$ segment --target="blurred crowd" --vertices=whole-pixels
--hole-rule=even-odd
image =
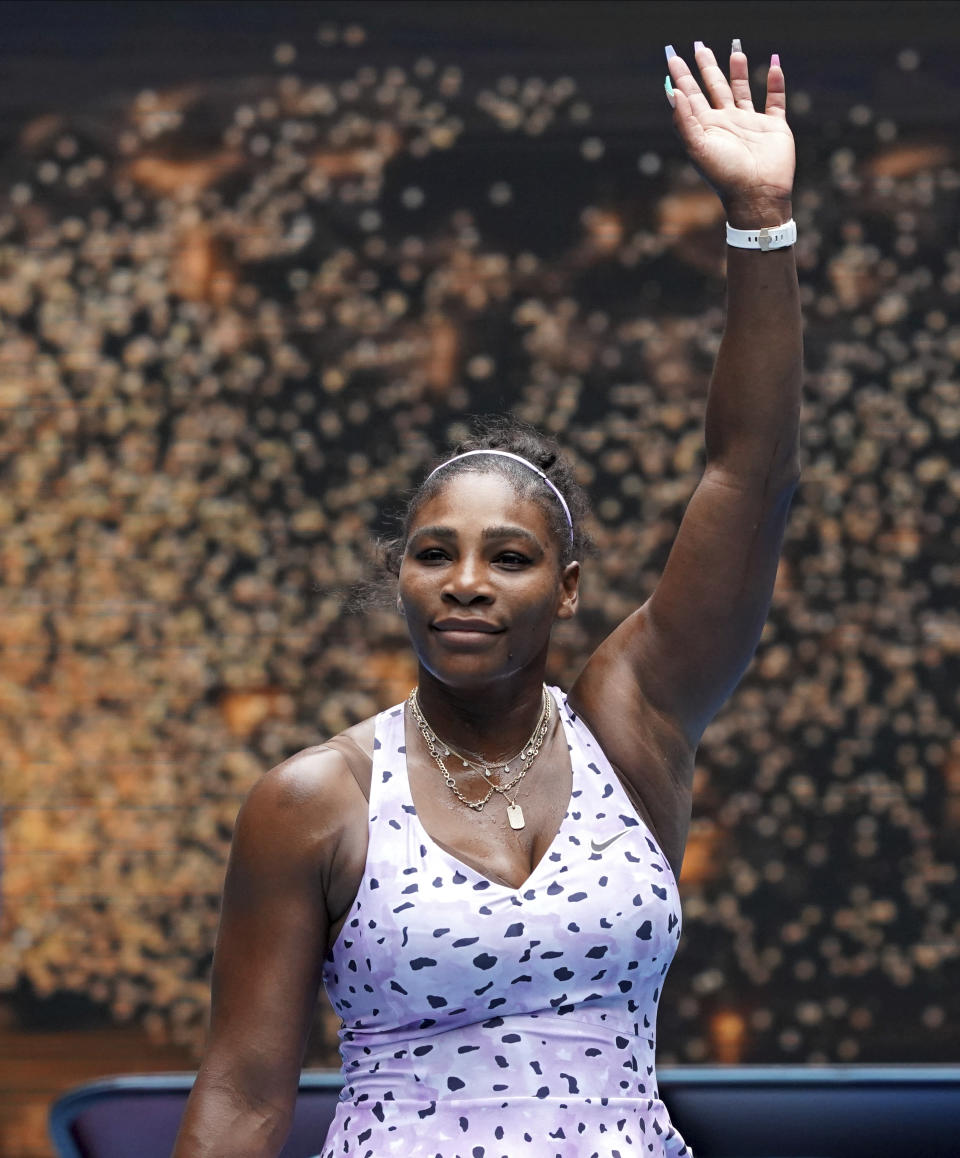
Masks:
[[[487,86],[426,57],[389,68],[364,64],[362,29],[327,29],[330,52],[356,54],[355,75],[335,82],[298,75],[295,46],[277,46],[273,78],[142,93],[122,107],[64,112],[31,121],[6,163],[6,197],[0,209],[0,790],[4,809],[0,989],[82,993],[158,1036],[200,1045],[224,863],[236,810],[257,775],[289,754],[405,697],[415,672],[393,604],[350,599],[375,566],[373,540],[393,532],[404,495],[473,413],[510,409],[558,436],[595,501],[597,556],[589,562],[582,616],[558,632],[550,678],[567,685],[590,649],[652,590],[701,467],[704,398],[723,323],[723,213],[666,133],[659,141],[606,141],[592,129],[589,93],[577,78],[506,77]],[[960,819],[960,523],[959,169],[950,142],[911,136],[857,105],[838,143],[818,134],[815,93],[793,98],[802,167],[796,202],[808,372],[803,468],[770,618],[756,662],[704,741],[698,759],[695,821],[683,878],[685,933],[660,1012],[660,1062],[957,1060],[953,1027],[959,1014],[956,840]],[[336,1018],[322,1000],[308,1062],[336,1065]]]

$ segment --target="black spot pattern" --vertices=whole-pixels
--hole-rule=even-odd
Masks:
[[[344,929],[324,963],[324,981],[332,1003],[343,1020],[339,1038],[345,1085],[321,1157],[510,1158],[529,1153],[548,1158],[685,1158],[688,1152],[656,1092],[654,1019],[662,982],[680,935],[679,897],[670,868],[589,731],[553,688],[571,755],[572,799],[556,837],[521,889],[493,883],[430,840],[411,802],[406,772],[402,705],[378,716],[370,807],[369,844],[365,874]],[[598,854],[590,847],[628,829]]]

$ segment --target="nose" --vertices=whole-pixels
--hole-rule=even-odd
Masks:
[[[493,595],[480,561],[464,555],[447,572],[442,593],[443,601],[461,606],[484,605],[493,603]]]

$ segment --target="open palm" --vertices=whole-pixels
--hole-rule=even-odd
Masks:
[[[729,83],[710,49],[698,45],[694,56],[704,85],[702,89],[681,57],[673,56],[667,61],[676,98],[674,122],[693,163],[725,203],[790,199],[795,169],[795,151],[792,133],[786,121],[784,75],[775,57],[768,74],[765,110],[756,111],[751,97],[747,57],[742,51],[731,52]]]

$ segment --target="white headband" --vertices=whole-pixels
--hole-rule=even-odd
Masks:
[[[465,452],[442,463],[431,471],[425,480],[424,484],[430,480],[436,473],[453,463],[469,456],[483,454],[509,458],[520,463],[538,475],[554,493],[562,508],[568,523],[571,546],[574,540],[573,520],[568,505],[560,491],[544,472],[523,457],[513,453],[494,449],[479,449]]]

